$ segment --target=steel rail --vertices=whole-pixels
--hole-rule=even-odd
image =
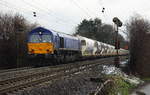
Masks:
[[[37,85],[43,82],[54,80],[54,79],[68,75],[78,72],[79,72],[86,69],[90,68],[94,66],[96,66],[100,64],[103,64],[109,61],[107,60],[108,61],[104,60],[103,61],[103,62],[98,63],[94,61],[95,62],[91,62],[87,64],[81,64],[80,66],[80,64],[73,66],[69,67],[71,66],[65,67],[63,68],[58,70],[54,70],[52,74],[52,72],[46,72],[38,73],[34,75],[29,75],[17,78],[7,80],[3,81],[0,82],[1,83],[0,94],[2,94],[14,91],[20,89],[26,88],[32,86]],[[9,84],[14,84],[15,82],[15,85],[11,85]],[[46,74],[46,75],[43,74],[47,73]],[[29,81],[26,81],[27,80]]]

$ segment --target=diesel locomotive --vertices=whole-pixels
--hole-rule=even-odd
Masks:
[[[28,34],[28,44],[27,42],[28,50],[28,54],[30,58],[37,58],[41,57],[49,59],[53,62],[54,61],[58,63],[68,62],[71,61],[78,60],[82,58],[101,57],[111,56],[115,56],[116,55],[116,51],[114,46],[100,42],[95,40],[80,36],[75,36],[62,33],[42,27],[38,27],[34,29]],[[119,55],[124,55],[128,53],[128,51],[123,49],[120,49],[119,51]]]

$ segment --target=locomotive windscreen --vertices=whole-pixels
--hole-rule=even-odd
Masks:
[[[29,36],[29,42],[35,43],[46,42],[52,42],[52,36],[50,35],[45,34],[41,35],[35,34],[33,34]]]

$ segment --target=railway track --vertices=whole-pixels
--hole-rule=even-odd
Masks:
[[[21,68],[16,68],[12,69],[0,70],[0,73],[4,73],[9,72],[18,71],[22,70],[31,69],[33,67],[23,67]]]
[[[45,82],[52,81],[60,78],[63,77],[74,74],[78,72],[80,72],[98,65],[112,62],[113,60],[113,58],[108,58],[110,59],[104,58],[106,59],[86,61],[70,64],[65,64],[62,66],[56,66],[56,68],[53,67],[53,69],[51,68],[50,70],[50,68],[46,70],[41,70],[41,72],[32,73],[21,75],[23,76],[18,76],[11,78],[3,80],[0,81],[0,95],[10,93],[14,91],[15,91],[28,88],[28,87],[32,87],[36,86]]]

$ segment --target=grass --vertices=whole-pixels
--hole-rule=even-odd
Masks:
[[[129,95],[130,88],[131,89],[135,87],[135,85],[131,84],[123,79],[122,77],[118,76],[109,76],[109,79],[110,77],[113,81],[113,85],[112,83],[111,87],[108,88],[109,92],[109,94],[107,95],[118,95],[119,92],[120,94],[121,95]]]

